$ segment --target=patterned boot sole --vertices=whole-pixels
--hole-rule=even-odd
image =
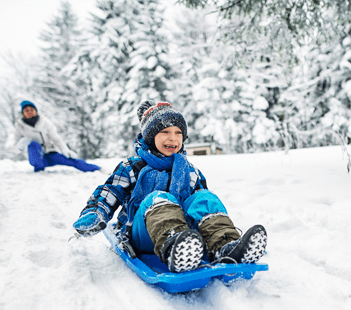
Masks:
[[[169,269],[173,272],[180,272],[189,271],[195,269],[200,265],[202,258],[204,250],[203,242],[202,238],[198,232],[191,230],[187,230],[180,233],[172,248],[170,255],[168,259],[168,265]]]
[[[265,253],[265,251],[267,243],[267,235],[265,229],[261,226],[260,226],[256,228],[257,231],[252,234],[250,238],[249,236],[248,246],[241,261],[244,264],[256,263]]]

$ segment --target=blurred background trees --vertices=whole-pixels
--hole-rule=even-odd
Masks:
[[[20,116],[20,100],[33,100],[40,110],[53,120],[70,147],[83,158],[92,158],[133,155],[133,139],[140,129],[135,110],[143,100],[169,101],[182,111],[188,122],[189,130],[189,142],[214,142],[227,153],[250,152],[341,144],[340,135],[348,143],[351,137],[350,117],[351,73],[350,1],[300,1],[180,0],[178,4],[157,0],[101,0],[96,3],[100,13],[91,16],[90,27],[83,29],[69,4],[65,2],[40,35],[43,43],[39,57],[28,64],[7,54],[6,60],[13,72],[0,80],[0,105],[3,111],[0,117],[0,133],[1,157],[19,159],[14,149],[9,147],[15,119]]]

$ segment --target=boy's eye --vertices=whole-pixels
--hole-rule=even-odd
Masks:
[[[163,130],[161,131],[160,132],[160,133],[167,134],[171,133],[170,132],[169,130]],[[178,134],[182,135],[182,131],[180,130],[178,131],[176,131],[175,134],[180,135]]]

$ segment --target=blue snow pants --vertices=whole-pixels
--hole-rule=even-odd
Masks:
[[[182,208],[186,219],[192,229],[198,229],[198,224],[205,215],[219,212],[227,214],[226,208],[217,196],[208,190],[202,190],[195,193],[185,200]],[[172,203],[180,205],[174,196],[167,192],[159,191],[154,191],[145,197],[135,215],[132,228],[132,240],[133,244],[138,250],[148,252],[153,252],[154,248],[154,245],[149,236],[145,223],[145,213],[149,207],[153,205],[155,201],[160,201],[160,199],[168,201]]]
[[[44,153],[42,148],[40,144],[34,141],[32,141],[28,146],[28,154],[29,162],[34,168],[35,172],[43,170],[47,167],[58,165],[62,165],[71,166],[81,171],[85,172],[98,170],[102,169],[99,166],[87,163],[83,159],[78,159],[68,158],[61,154],[57,152],[49,153]]]

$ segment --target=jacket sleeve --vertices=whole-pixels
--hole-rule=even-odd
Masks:
[[[135,179],[133,170],[131,165],[129,161],[122,161],[116,168],[114,172],[107,180],[103,185],[98,186],[88,200],[86,208],[84,208],[82,212],[88,208],[102,208],[107,214],[110,221],[120,205],[124,205],[130,199],[132,190],[135,185]]]
[[[16,145],[22,137],[24,137],[23,133],[22,132],[21,128],[18,122],[18,120],[15,124],[15,136],[13,144]]]
[[[68,151],[69,150],[66,144],[61,137],[57,132],[57,130],[54,124],[46,118],[45,117],[46,125],[46,129],[50,138],[56,146],[60,149],[61,153],[64,153]]]
[[[206,179],[205,177],[200,170],[193,165],[194,164],[189,163],[191,168],[190,174],[191,184],[193,191],[192,193],[199,191],[199,190],[208,189]]]

